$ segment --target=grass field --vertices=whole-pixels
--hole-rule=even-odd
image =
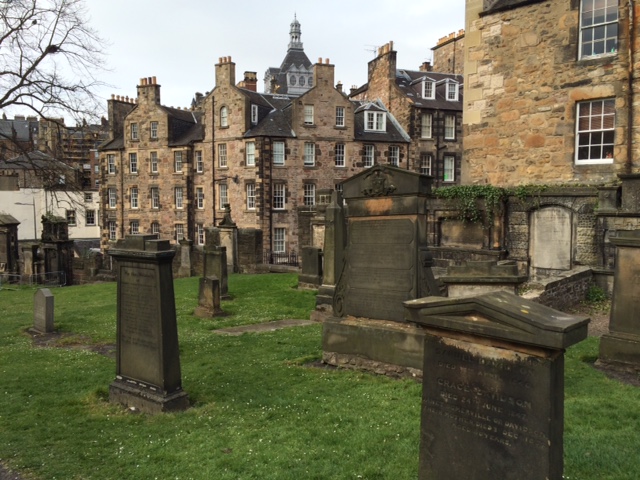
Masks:
[[[320,324],[236,337],[216,335],[213,329],[290,318],[308,318],[314,304],[314,293],[296,290],[296,275],[230,275],[229,289],[234,298],[221,305],[230,315],[217,319],[200,319],[191,315],[197,303],[198,278],[176,279],[175,288],[184,389],[194,405],[187,412],[152,416],[130,413],[107,402],[108,386],[115,376],[115,359],[82,348],[114,343],[116,284],[108,283],[54,289],[56,327],[64,336],[61,347],[34,347],[26,330],[32,323],[34,290],[0,290],[0,462],[29,479],[401,479],[417,478],[421,386],[412,380],[396,380],[357,372],[311,368],[304,364],[321,356]],[[565,421],[565,477],[573,480],[640,479],[640,390],[608,379],[589,365],[597,355],[598,339],[591,338],[568,350],[566,364]]]

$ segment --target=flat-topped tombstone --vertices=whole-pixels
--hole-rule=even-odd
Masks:
[[[194,314],[199,317],[213,317],[222,313],[221,306],[220,283],[218,278],[214,276],[204,277],[199,279],[199,299],[198,306],[195,310]]]
[[[54,297],[50,290],[45,288],[36,291],[34,295],[34,330],[40,333],[49,333],[54,331]]]
[[[157,240],[155,235],[131,235],[120,241],[108,252],[117,262],[117,338],[116,379],[110,386],[110,401],[151,413],[185,409],[189,405],[187,394],[182,390],[174,292],[171,265],[175,253],[167,240]]]
[[[420,461],[419,480],[459,479],[472,480],[561,480],[563,467],[564,349],[586,338],[589,318],[568,315],[505,292],[495,292],[475,297],[447,299],[432,297],[405,302],[407,320],[417,323],[425,329]]]

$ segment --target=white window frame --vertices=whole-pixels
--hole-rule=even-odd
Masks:
[[[369,168],[374,166],[375,164],[375,146],[370,144],[366,144],[368,145],[364,145],[364,152],[363,165],[365,168]]]
[[[177,173],[182,173],[183,171],[183,166],[184,162],[183,155],[183,151],[174,151],[174,172]]]
[[[369,111],[365,111],[365,131],[382,132],[386,132],[386,112]]]
[[[138,123],[131,123],[130,126],[131,140],[135,141],[139,140]]]
[[[433,159],[432,155],[427,153],[422,153],[420,159],[420,173],[423,175],[427,175],[432,176],[432,171]]]
[[[151,153],[150,151],[150,172],[154,174],[158,173],[159,169],[158,154],[156,151],[152,151]]]
[[[129,153],[129,160],[130,174],[138,174],[138,168],[137,153],[133,152]]]
[[[85,209],[85,225],[88,226],[95,226],[96,224],[96,210],[94,209]]]
[[[459,98],[459,85],[457,82],[453,81],[447,81],[446,84],[446,100],[449,101],[455,101],[457,102]]]
[[[595,9],[596,0],[580,0],[580,7],[579,59],[594,58],[613,55],[617,55],[618,47],[619,23],[619,0],[602,0],[604,3],[604,9]],[[593,11],[604,10],[603,15],[598,23]],[[593,38],[597,35],[600,37],[601,32],[601,38]],[[598,52],[594,53],[597,48]]]
[[[344,143],[337,143],[334,148],[335,156],[335,163],[334,161],[335,167],[342,168],[346,166],[346,147]]]
[[[69,209],[65,211],[66,222],[67,220],[68,225],[72,226],[76,226],[77,224],[77,219],[76,210],[72,209]]]
[[[196,187],[196,208],[199,209],[204,209],[204,188],[202,187]]]
[[[110,175],[114,175],[116,172],[116,160],[115,162],[116,157],[115,154],[107,154],[107,173]]]
[[[304,105],[304,125],[314,125],[314,105]]]
[[[433,138],[433,113],[422,113],[421,118],[421,138],[428,139]]]
[[[258,123],[258,112],[259,114],[258,106],[253,104],[251,106],[251,123],[255,125],[256,124]]]
[[[284,210],[286,205],[286,185],[283,183],[275,183],[273,186],[273,210]]]
[[[139,207],[139,191],[138,187],[131,187],[129,192],[130,196],[130,208],[133,209],[138,209]]]
[[[133,220],[131,221],[130,222],[130,234],[135,235],[140,233],[140,224],[138,220]]]
[[[400,151],[399,146],[392,145],[390,146],[389,147],[389,152],[388,162],[390,165],[398,167],[400,162]]]
[[[185,238],[184,229],[184,224],[180,223],[176,224],[175,225],[175,239],[177,243]]]
[[[151,199],[151,208],[154,209],[159,209],[160,207],[160,200],[159,187],[151,187],[150,191]]]
[[[282,227],[275,227],[273,237],[273,249],[274,253],[286,253],[286,228]]]
[[[422,83],[422,97],[425,99],[435,99],[435,92],[436,90],[435,85],[435,81],[434,81],[430,79],[424,79]]]
[[[150,123],[150,139],[154,140],[158,139],[158,123],[157,121],[153,121],[151,122]]]
[[[455,114],[445,114],[444,119],[444,140],[456,140],[456,118]]]
[[[151,232],[153,234],[159,234],[160,232],[160,224],[157,222],[152,222],[150,226]]]
[[[344,127],[345,125],[345,107],[341,106],[336,106],[336,115],[335,126],[338,127]]]
[[[303,188],[303,204],[306,206],[315,206],[316,202],[316,185],[313,183],[304,183]]]
[[[197,244],[201,246],[205,244],[205,232],[204,225],[200,223],[198,223],[197,225],[196,223],[196,228]]]
[[[455,182],[455,156],[451,155],[444,155],[443,160],[443,182]]]
[[[246,204],[247,210],[256,210],[256,185],[254,182],[246,183]]]
[[[184,207],[184,191],[183,187],[179,186],[174,188],[174,194],[175,208],[178,209],[183,209]]]
[[[220,109],[220,126],[223,127],[227,127],[229,126],[228,115],[228,107],[223,105]]]
[[[256,147],[255,142],[251,141],[253,142],[248,142],[245,144],[246,160],[246,165],[247,167],[251,167],[255,166],[255,153]]]
[[[615,99],[610,98],[606,99],[596,99],[576,103],[576,118],[575,161],[576,165],[601,164],[610,164],[614,161],[613,156],[615,141],[616,112]]]
[[[315,166],[315,143],[311,142],[305,142],[304,147],[304,158],[303,163],[305,167],[311,167]]]
[[[108,188],[108,204],[110,209],[114,209],[117,208],[117,192],[115,188],[111,187],[112,188]]]
[[[200,150],[196,150],[194,153],[195,157],[196,169],[196,173],[203,173],[204,171],[203,152]]]
[[[219,186],[219,209],[222,210],[225,208],[225,204],[229,204],[228,195],[228,185],[225,183],[220,183]]]
[[[275,141],[273,144],[273,166],[285,166],[285,142]]]
[[[227,148],[227,144],[225,143],[220,143],[222,144],[218,144],[218,164],[220,168],[227,168],[228,166]]]
[[[115,221],[109,221],[107,226],[108,228],[108,237],[110,241],[114,241],[117,240],[117,225]]]

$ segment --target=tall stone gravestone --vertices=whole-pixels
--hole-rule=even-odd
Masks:
[[[431,297],[406,302],[406,318],[425,329],[419,480],[465,479],[474,480],[562,480],[563,466],[564,351],[569,346],[586,338],[589,318],[565,314],[506,292],[496,292],[474,297],[447,299]]]
[[[115,261],[118,285],[117,302],[117,340],[116,379],[110,386],[110,401],[151,413],[186,409],[189,405],[187,394],[182,390],[174,291],[173,287],[172,262],[175,253],[167,240],[157,240],[155,235],[131,235],[120,241],[109,252]]]
[[[50,290],[46,288],[38,289],[34,295],[34,330],[39,333],[49,333],[54,331],[54,297]]]
[[[212,227],[206,229],[206,241],[204,249],[204,253],[205,257],[204,261],[203,278],[215,277],[219,280],[220,286],[220,295],[222,299],[229,299],[228,288],[228,275],[227,252],[226,247],[221,246],[221,232],[219,228]]]

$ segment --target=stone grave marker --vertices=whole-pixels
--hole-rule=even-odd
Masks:
[[[34,330],[40,333],[50,333],[54,331],[54,297],[50,290],[46,288],[36,290],[34,297]]]
[[[198,306],[195,310],[194,314],[199,317],[212,317],[222,313],[221,305],[220,284],[219,279],[213,276],[199,278],[199,301]]]
[[[425,332],[421,434],[419,480],[461,479],[470,480],[562,480],[563,465],[564,352],[567,347],[586,338],[588,318],[565,314],[506,292],[495,292],[474,297],[447,299],[432,297],[405,302],[407,319],[423,327]]]
[[[116,378],[110,386],[110,401],[151,413],[186,409],[189,405],[188,396],[182,389],[173,279],[171,266],[175,253],[167,240],[157,240],[155,235],[129,235],[108,252],[116,262],[118,288],[117,295],[117,323]]]
[[[204,249],[205,260],[204,258],[203,277],[206,278],[214,276],[220,281],[220,292],[222,300],[230,298],[228,291],[228,275],[227,252],[227,248],[221,245],[221,231],[218,227],[206,228],[206,241]]]

